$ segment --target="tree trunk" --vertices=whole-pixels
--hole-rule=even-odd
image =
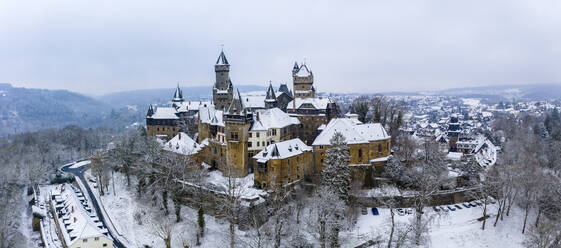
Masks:
[[[498,222],[499,218],[500,215],[501,219],[502,219],[501,211],[503,207],[502,202],[501,200],[498,200],[498,204],[499,204],[497,211],[497,215],[494,223],[493,225],[495,228]]]
[[[340,247],[339,240],[339,229],[337,226],[335,229],[334,227],[332,231],[331,238],[330,247],[332,248],[336,248]]]
[[[391,248],[395,226],[395,220],[394,216],[395,214],[392,207],[391,209],[390,207],[391,221],[391,229],[388,244],[388,248]]]
[[[542,213],[542,208],[540,207],[539,206],[538,210],[535,223],[535,227],[538,227],[540,219],[540,217]]]
[[[100,191],[100,195],[102,196],[104,195],[104,191],[102,182],[100,174],[98,174],[97,178],[98,184]]]
[[[511,207],[513,203],[516,199],[518,193],[516,191],[513,196],[509,202],[509,206],[508,207],[506,216],[509,216],[511,208]]]
[[[326,224],[324,220],[320,220],[320,228],[319,232],[320,238],[320,244],[321,248],[326,248]]]
[[[111,175],[112,179],[112,183],[114,196],[116,196],[115,187],[114,172],[112,169]]]
[[[171,234],[168,234],[168,235],[164,240],[166,248],[171,248]]]
[[[422,232],[421,228],[422,222],[421,224],[422,218],[421,210],[420,212],[419,209],[417,209],[416,214],[415,232],[415,243],[418,247],[420,245],[421,241],[421,236]]]
[[[230,248],[235,248],[235,226],[232,220],[230,220],[229,225],[230,241]]]
[[[522,234],[526,233],[525,232],[526,225],[527,221],[527,218],[529,210],[529,203],[526,203],[525,208],[525,215],[523,225]]]
[[[501,212],[501,216],[500,217],[501,221],[503,221],[503,218],[505,214],[505,209],[507,201],[507,197],[505,197],[502,202]]]
[[[277,212],[276,224],[277,224],[275,229],[275,243],[274,247],[276,248],[280,248],[281,244],[282,227],[283,227],[284,222],[285,221],[281,220],[280,215],[279,217]]]
[[[164,214],[167,216],[169,214],[168,205],[168,194],[167,190],[164,190],[162,193],[162,199],[164,211]]]
[[[483,215],[482,230],[485,230],[486,221],[487,217],[486,219],[487,205],[487,199],[488,199],[486,196],[484,202]]]

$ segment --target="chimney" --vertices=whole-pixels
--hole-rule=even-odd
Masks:
[[[293,102],[293,110],[295,114],[296,112],[296,107],[295,100],[296,102],[296,97],[294,97]]]
[[[181,132],[179,132],[179,134],[178,139],[181,140]]]
[[[260,115],[259,111],[257,111],[256,116],[256,120],[259,121],[260,121]]]
[[[76,223],[77,219],[78,218],[74,217],[73,218],[74,223]]]
[[[74,211],[74,206],[72,206],[71,208],[72,214]]]

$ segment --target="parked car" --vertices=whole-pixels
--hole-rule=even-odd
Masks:
[[[448,209],[452,211],[455,211],[457,209],[451,206],[447,206]]]
[[[361,208],[361,214],[363,215],[367,215],[368,213],[367,208]]]
[[[433,205],[433,210],[436,212],[440,212],[440,209],[438,207],[434,206]]]
[[[488,201],[490,204],[496,204],[497,202],[494,198],[490,197],[489,196]]]
[[[477,207],[478,205],[474,203],[476,202],[471,201],[473,202],[469,202],[469,205],[473,207]]]
[[[411,209],[406,209],[406,213],[410,215],[413,214],[413,210]]]
[[[471,208],[471,205],[468,203],[462,203],[462,205],[466,208]]]
[[[450,210],[448,208],[441,206],[440,205],[440,209],[444,211],[445,212],[449,212]]]
[[[462,209],[462,207],[461,207],[457,204],[453,206],[456,207],[458,209]]]
[[[372,210],[372,214],[376,216],[379,215],[379,212],[377,208],[375,207],[373,207]]]
[[[479,206],[482,206],[484,204],[479,200],[476,200],[473,202]]]
[[[402,216],[406,214],[405,213],[404,209],[398,208],[397,210],[396,208],[396,213],[397,211],[398,215]]]

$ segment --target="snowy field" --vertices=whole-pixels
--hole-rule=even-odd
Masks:
[[[429,229],[431,242],[427,247],[441,248],[458,247],[456,248],[489,247],[506,247],[513,248],[524,247],[521,243],[525,238],[521,233],[523,218],[523,213],[519,208],[513,207],[510,216],[505,217],[503,221],[499,221],[496,227],[493,227],[497,205],[495,204],[489,204],[487,210],[490,217],[487,221],[485,230],[481,230],[482,222],[476,220],[481,217],[483,209],[482,207],[476,207],[459,209],[445,213],[436,214],[431,208],[426,212],[433,217]],[[369,208],[368,215],[361,215],[358,220],[356,228],[351,236],[358,237],[373,237],[378,234],[389,234],[390,213],[388,209],[379,209],[380,215],[374,216]],[[401,216],[395,214],[396,222],[408,223],[414,214]],[[529,223],[533,223],[533,216],[529,216]]]

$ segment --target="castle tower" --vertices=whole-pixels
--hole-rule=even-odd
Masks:
[[[315,98],[315,89],[313,85],[313,75],[312,71],[308,69],[308,68],[305,64],[299,65],[295,62],[292,72],[293,82],[294,98]]]
[[[213,89],[213,101],[216,109],[221,110],[225,110],[228,106],[228,104],[232,101],[233,95],[233,90],[232,83],[229,77],[230,66],[226,57],[222,50],[215,64],[215,70],[216,80]]]
[[[456,145],[460,131],[460,125],[457,114],[452,114],[448,125],[448,129],[447,133],[449,138],[449,149],[452,153],[457,151],[457,147]]]
[[[266,94],[265,103],[265,108],[268,109],[278,107],[277,97],[276,96],[273,88],[271,82],[270,83],[270,84]]]
[[[246,110],[238,90],[224,113],[223,119],[225,123],[225,132],[227,149],[226,160],[226,165],[231,170],[225,169],[221,170],[224,172],[230,172],[235,174],[235,176],[241,177],[246,176],[249,172],[248,140],[249,130],[251,127],[253,120],[253,114]]]

